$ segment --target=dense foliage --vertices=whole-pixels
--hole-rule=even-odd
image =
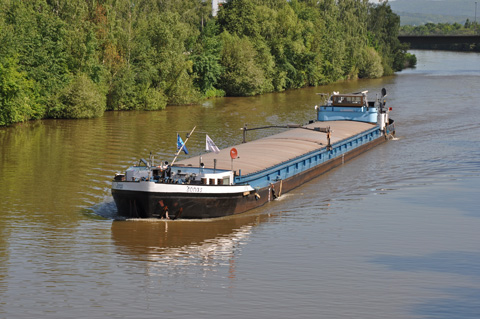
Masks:
[[[406,49],[397,39],[400,22],[387,3],[371,4],[366,0],[230,0],[221,7],[217,17],[212,17],[210,1],[194,0],[36,0],[22,1],[0,0],[0,125],[41,118],[85,118],[101,116],[105,110],[159,110],[168,105],[195,103],[203,98],[222,95],[245,96],[324,84],[343,79],[358,77],[379,77],[403,68]]]

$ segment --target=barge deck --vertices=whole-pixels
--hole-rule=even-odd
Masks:
[[[117,174],[112,182],[112,192],[118,211],[118,215],[128,218],[165,218],[170,219],[183,218],[194,219],[219,217],[238,214],[263,205],[270,201],[379,144],[383,143],[396,133],[394,122],[388,115],[391,108],[385,108],[385,101],[368,102],[365,91],[351,94],[333,94],[324,106],[316,107],[317,119],[303,126],[295,125],[282,126],[290,129],[277,134],[214,152],[208,153],[175,162],[178,155],[184,147],[183,141],[177,136],[178,152],[171,164],[167,162],[157,166],[152,161],[140,160],[139,164],[128,168],[124,174]],[[382,100],[387,92],[382,89]],[[244,140],[248,129],[244,127]]]
[[[238,151],[238,156],[233,162],[233,170],[237,172],[237,176],[243,176],[262,171],[268,168],[273,167],[314,151],[325,149],[328,144],[327,133],[299,128],[295,128],[274,135],[233,146]],[[370,123],[346,121],[329,121],[327,122],[315,122],[304,126],[304,127],[313,129],[317,127],[330,127],[331,132],[331,144],[333,145],[366,131],[370,130],[376,126]],[[183,160],[177,162],[176,166],[198,166],[201,158],[206,168],[214,168],[214,159],[216,159],[216,169],[227,170],[232,169],[232,164],[230,156],[230,148],[220,150],[219,154],[211,153],[207,153],[200,156],[196,156]]]

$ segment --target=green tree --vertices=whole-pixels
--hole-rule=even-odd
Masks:
[[[17,122],[21,122],[26,121],[37,116],[37,112],[41,111],[32,98],[33,94],[33,83],[27,79],[27,73],[19,70],[18,61],[14,58],[8,58],[3,61],[0,60],[0,126],[7,125]]]
[[[220,63],[220,55],[222,48],[222,44],[218,34],[219,27],[214,20],[209,20],[202,31],[197,45],[191,57],[193,64],[194,83],[204,95],[208,96],[223,95],[224,93],[217,91],[216,86],[223,71],[223,67]]]
[[[88,76],[84,74],[80,74],[73,79],[70,84],[63,89],[58,95],[58,100],[59,104],[49,110],[49,116],[56,118],[90,118],[102,116],[105,110],[106,104],[106,99],[104,94],[102,94],[98,88]]]
[[[71,78],[71,73],[68,66],[69,55],[66,49],[66,23],[57,16],[52,14],[46,1],[38,0],[26,2],[22,1],[14,1],[8,9],[7,14],[12,20],[8,21],[15,26],[14,32],[17,39],[15,49],[18,53],[21,61],[22,69],[28,72],[28,77],[36,82],[38,86],[40,96],[45,104],[57,92],[64,87],[64,83],[68,83]]]
[[[253,45],[248,38],[240,38],[235,34],[231,35],[228,31],[224,31],[221,36],[223,43],[223,47],[221,55],[221,62],[225,69],[220,78],[221,87],[228,95],[237,96],[247,96],[262,93],[262,87],[265,80],[264,71],[256,64],[256,51]]]
[[[222,6],[218,14],[218,22],[222,29],[229,32],[231,34],[235,34],[255,38],[259,36],[260,27],[256,18],[255,1],[253,0],[230,0]]]
[[[399,42],[398,37],[400,26],[400,17],[393,12],[390,6],[387,2],[383,2],[380,4],[375,5],[371,4],[369,7],[369,18],[368,23],[369,41],[370,39],[369,45],[377,50],[382,58],[382,62],[384,70],[384,74],[388,75],[400,70],[404,67],[406,53],[408,46]]]
[[[159,75],[159,82],[153,86],[162,88],[168,98],[168,104],[182,104],[193,103],[199,100],[199,95],[193,84],[193,80],[190,75],[193,71],[193,63],[190,59],[190,52],[187,51],[184,44],[192,34],[199,30],[193,30],[186,24],[181,22],[178,14],[167,12],[160,16],[156,17],[151,17],[148,27],[149,28],[148,35],[153,49],[155,53],[155,62],[154,66],[157,70]]]

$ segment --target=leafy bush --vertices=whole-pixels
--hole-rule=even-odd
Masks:
[[[80,74],[74,78],[70,84],[63,90],[59,94],[54,107],[50,109],[49,116],[56,118],[93,118],[102,116],[106,107],[106,100],[105,95],[101,93],[97,86],[84,74]]]
[[[363,50],[362,57],[362,61],[359,67],[359,72],[358,76],[361,78],[377,78],[383,76],[384,70],[382,64],[382,60],[378,53],[372,47],[368,47]]]
[[[417,63],[417,59],[415,55],[410,53],[407,53],[405,58],[405,62],[404,67],[407,68],[413,68],[415,67]]]
[[[204,95],[205,98],[211,98],[218,97],[222,97],[226,95],[225,91],[218,89],[213,88],[208,90],[207,90]]]
[[[157,88],[148,88],[145,93],[143,100],[143,109],[148,111],[161,110],[165,109],[167,104],[168,99],[161,89]]]

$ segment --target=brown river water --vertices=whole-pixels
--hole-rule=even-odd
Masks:
[[[352,81],[326,86],[246,98],[219,98],[194,106],[174,106],[158,112],[108,112],[103,118],[87,120],[42,120],[0,129],[0,318],[480,318],[480,54],[433,51],[413,51],[418,57],[418,68],[380,79]],[[371,99],[383,88],[388,89],[387,106],[393,107],[392,118],[396,120],[397,138],[370,151],[260,208],[238,216],[203,221],[115,221],[116,209],[110,194],[111,179],[115,174],[152,153],[156,159],[171,161],[176,150],[176,131],[183,135],[197,124],[197,131],[187,144],[191,156],[203,153],[206,132],[221,149],[241,142],[241,128],[246,122],[251,127],[276,124],[305,123],[314,118],[314,105],[323,102],[315,93],[368,91]],[[255,139],[278,131],[249,131],[249,139]]]

